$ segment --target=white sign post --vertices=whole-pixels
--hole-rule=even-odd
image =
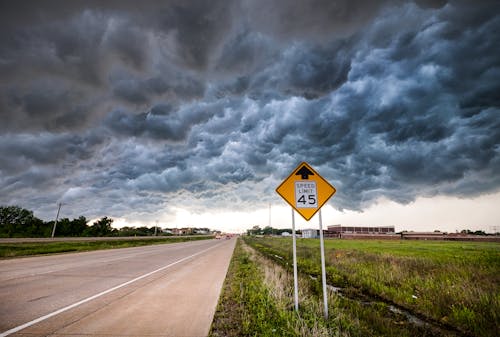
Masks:
[[[319,218],[320,240],[320,249],[321,259],[322,279],[323,293],[324,311],[324,315],[325,319],[328,319],[328,304],[327,299],[326,278],[325,262],[324,245],[323,233],[322,224],[322,214],[320,209],[319,214]]]
[[[294,285],[294,302],[295,310],[298,311],[298,280],[297,269],[296,248],[296,238],[295,223],[294,210],[293,208],[291,209],[292,213],[292,229],[293,261]]]

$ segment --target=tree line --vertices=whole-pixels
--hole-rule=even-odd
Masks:
[[[112,227],[113,218],[104,217],[89,224],[89,220],[82,216],[72,220],[65,218],[58,219],[56,226],[55,236],[66,237],[75,237],[128,236],[147,236],[154,235],[155,231],[154,227],[149,228],[147,227],[125,227],[118,229]],[[34,216],[32,211],[16,206],[0,206],[0,237],[8,238],[23,237],[51,237],[55,221],[50,221],[46,222]]]
[[[264,228],[260,228],[260,226],[253,226],[252,229],[248,229],[247,231],[247,235],[282,235],[282,233],[287,232],[291,234],[292,233],[292,229],[277,229],[270,226],[265,226]],[[299,234],[302,232],[299,230],[295,233]]]

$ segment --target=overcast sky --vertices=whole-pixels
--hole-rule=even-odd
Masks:
[[[212,225],[234,230],[267,225],[270,203],[276,227],[288,227],[289,208],[274,190],[300,162],[306,161],[338,190],[328,203],[326,223],[357,222],[367,225],[388,224],[393,213],[379,219],[376,214],[397,207],[414,222],[424,204],[443,206],[439,216],[447,216],[446,202],[471,210],[460,226],[500,226],[499,206],[480,211],[483,204],[500,205],[500,5],[498,1],[369,1],[359,0],[269,1],[265,0],[175,1],[28,1],[0,1],[0,204],[26,207],[45,220],[54,219],[59,201],[64,203],[61,216],[71,218],[83,215],[90,219],[105,216],[116,218],[120,224],[153,224],[158,219],[163,227]],[[346,220],[351,213],[357,220]]]

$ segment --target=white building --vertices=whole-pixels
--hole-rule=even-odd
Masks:
[[[302,232],[302,238],[318,238],[319,236],[319,231],[314,229],[303,229]]]

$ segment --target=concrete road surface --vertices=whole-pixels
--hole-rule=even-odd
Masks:
[[[207,336],[220,292],[235,245],[235,239],[227,240],[210,240],[82,253],[4,260],[0,261],[0,336],[200,336]]]

